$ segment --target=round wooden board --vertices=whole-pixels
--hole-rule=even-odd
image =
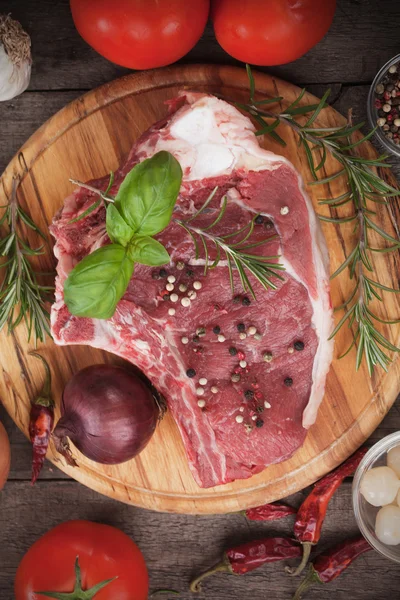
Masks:
[[[91,462],[75,451],[80,467],[67,467],[51,446],[48,456],[57,466],[82,483],[104,494],[128,503],[160,511],[207,514],[230,512],[278,499],[305,487],[336,466],[364,442],[389,410],[399,390],[399,361],[392,362],[387,374],[379,369],[370,379],[365,364],[355,373],[355,354],[354,349],[344,360],[334,360],[328,377],[325,398],[319,411],[317,422],[310,430],[304,445],[290,460],[270,467],[250,479],[210,489],[199,489],[190,473],[179,433],[170,415],[166,416],[147,448],[138,458],[122,465],[104,466]],[[233,100],[242,101],[247,97],[248,84],[245,71],[238,67],[182,66],[130,75],[94,90],[67,106],[46,123],[30,138],[7,168],[1,180],[2,205],[10,195],[13,176],[21,179],[17,194],[22,206],[29,212],[36,223],[45,231],[65,198],[72,190],[69,176],[86,181],[116,169],[140,134],[167,113],[164,101],[173,97],[183,88],[220,94]],[[0,334],[1,354],[0,392],[2,401],[19,428],[27,435],[30,401],[40,389],[43,382],[42,365],[34,358],[27,355],[34,345],[27,342],[25,327],[21,325],[9,336],[4,329]],[[54,397],[59,401],[64,385],[74,372],[90,364],[101,362],[119,362],[113,355],[87,347],[58,347],[48,340],[40,350],[52,365]],[[354,245],[352,226],[323,225],[330,253],[332,273]],[[280,130],[288,145],[283,149],[268,138],[263,143],[271,150],[286,156],[309,182],[310,176],[305,157],[292,131],[282,126]],[[256,73],[256,87],[260,95],[282,96],[288,104],[298,95],[299,89],[289,83]],[[398,284],[399,254],[375,254],[373,258],[380,282],[390,286]],[[332,181],[330,185],[307,187],[315,206],[320,197],[334,197],[344,192],[346,183],[343,178]],[[389,207],[378,208],[377,223],[392,234],[399,208],[392,202]],[[351,288],[347,272],[332,283],[333,305],[341,304]],[[331,107],[319,116],[317,126],[344,124],[346,120]],[[399,302],[397,294],[385,294],[384,316],[399,317]],[[39,261],[38,268],[48,272],[55,268],[55,259],[49,250]],[[336,355],[351,341],[351,332],[344,327],[336,342]],[[400,339],[400,326],[384,327],[386,336],[396,345]],[[323,176],[336,172],[338,167],[334,160],[328,159]],[[377,155],[370,144],[363,144],[358,152],[370,157]],[[307,94],[303,101],[307,103],[317,101]],[[318,207],[318,211],[329,215],[329,209]],[[39,243],[35,236],[30,236],[33,245]]]

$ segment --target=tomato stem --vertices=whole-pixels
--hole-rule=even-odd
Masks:
[[[59,600],[92,600],[99,591],[104,588],[116,579],[117,577],[100,582],[88,590],[84,591],[82,587],[81,571],[79,563],[79,556],[77,556],[75,563],[75,582],[74,591],[70,593],[50,592],[46,591],[34,592],[36,594]]]

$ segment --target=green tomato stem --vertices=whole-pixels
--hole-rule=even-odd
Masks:
[[[42,591],[34,592],[36,594],[59,600],[92,600],[98,592],[118,578],[116,577],[103,581],[86,591],[82,590],[82,586],[81,571],[79,563],[79,556],[77,555],[75,563],[75,582],[74,591],[70,593],[66,593]]]

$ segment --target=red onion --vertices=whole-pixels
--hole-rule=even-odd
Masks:
[[[101,364],[88,367],[75,374],[65,387],[62,400],[61,415],[53,434],[57,450],[62,453],[70,464],[76,464],[71,455],[67,438],[89,459],[104,464],[118,464],[131,459],[142,451],[149,441],[154,432],[160,413],[160,409],[149,387],[136,375],[122,367]]]

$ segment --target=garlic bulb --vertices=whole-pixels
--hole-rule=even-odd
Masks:
[[[9,16],[0,15],[0,101],[6,101],[11,99],[22,93],[29,85],[31,70],[31,41],[29,36],[23,29],[19,22],[13,19]]]
[[[400,446],[397,446],[393,448],[387,453],[387,465],[395,472],[398,477],[400,477]]]
[[[382,507],[377,514],[375,528],[376,537],[384,544],[389,545],[396,545],[400,544],[400,508],[390,505]]]
[[[361,481],[360,488],[360,492],[369,503],[377,507],[391,504],[396,499],[400,486],[400,482],[397,476],[393,470],[386,466],[382,466],[373,468],[366,472]]]

